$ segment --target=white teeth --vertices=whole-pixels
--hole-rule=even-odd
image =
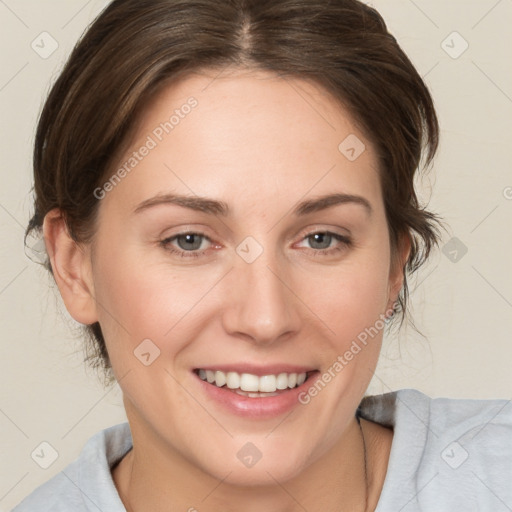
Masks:
[[[240,376],[240,389],[251,392],[259,392],[259,377],[255,375],[245,373]]]
[[[276,388],[280,390],[283,390],[288,388],[288,376],[286,373],[282,373],[277,376],[276,381]]]
[[[274,375],[266,375],[268,376],[263,376],[259,378],[259,391],[262,392],[275,392],[277,388],[276,387],[276,376]]]
[[[216,371],[215,374],[215,383],[217,387],[221,387],[225,385],[226,383],[226,377],[225,373],[220,371]]]
[[[198,374],[201,379],[206,381],[219,387],[225,386],[230,389],[235,390],[241,390],[240,394],[253,397],[260,396],[273,396],[277,390],[291,389],[303,384],[307,377],[307,373],[282,373],[275,375],[258,376],[246,373],[240,374],[236,372],[226,372],[199,369]]]
[[[234,372],[229,372],[228,371],[226,380],[227,382],[227,387],[231,389],[236,389],[240,387],[240,377],[238,373]]]

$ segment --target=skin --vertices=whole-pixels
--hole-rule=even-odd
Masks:
[[[56,281],[69,313],[85,325],[100,322],[130,424],[134,447],[112,472],[115,483],[127,510],[272,511],[365,511],[365,485],[363,441],[354,414],[376,367],[382,339],[381,330],[309,404],[296,406],[291,413],[270,419],[243,419],[207,399],[192,369],[208,365],[245,362],[262,365],[285,363],[309,366],[324,372],[349,348],[352,341],[392,306],[402,286],[402,266],[408,254],[404,246],[393,265],[375,150],[347,112],[316,84],[297,79],[283,79],[266,72],[234,70],[221,73],[195,73],[164,89],[150,102],[118,159],[119,167],[173,111],[193,95],[199,103],[139,164],[101,200],[95,235],[91,243],[78,245],[69,238],[59,210],[50,211],[44,222],[44,234]],[[393,432],[375,423],[361,421],[367,448],[368,510],[374,510],[384,482]],[[166,203],[135,214],[136,206],[149,198],[170,192],[225,201],[232,213],[225,217],[200,212]],[[362,196],[371,206],[371,214],[361,204],[345,203],[300,217],[291,212],[298,202],[336,192]],[[197,258],[171,253],[170,248],[186,252],[186,239],[161,246],[160,241],[187,231],[204,234]],[[349,161],[337,148],[349,134],[355,134],[367,148],[355,161]],[[255,262],[247,263],[234,250],[249,235],[264,249]],[[143,339],[151,339],[161,355],[146,367],[133,354]],[[248,441],[257,446],[263,457],[254,467],[246,468],[235,455]],[[334,238],[319,246],[309,234],[328,231],[350,237],[352,244],[344,245]]]

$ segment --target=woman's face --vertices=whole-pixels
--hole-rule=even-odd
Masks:
[[[354,413],[372,377],[381,344],[383,321],[401,286],[401,275],[391,273],[389,237],[374,150],[347,114],[323,90],[307,82],[261,73],[195,74],[162,91],[147,107],[127,150],[120,156],[112,174],[124,167],[97,195],[101,197],[97,229],[91,252],[90,287],[114,371],[120,385],[135,442],[145,450],[192,465],[210,475],[236,483],[269,482],[269,474],[279,482],[291,478],[332,449],[354,422]],[[245,394],[202,380],[213,375],[218,383],[247,389]],[[308,380],[293,390],[294,382],[306,372]],[[265,396],[246,395],[256,389],[268,390]]]

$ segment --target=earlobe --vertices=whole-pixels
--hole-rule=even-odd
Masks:
[[[98,321],[92,276],[90,256],[89,251],[84,249],[71,238],[64,218],[60,209],[52,209],[45,217],[43,225],[43,231],[46,247],[51,264],[53,274],[67,310],[74,319],[83,324],[89,325]]]

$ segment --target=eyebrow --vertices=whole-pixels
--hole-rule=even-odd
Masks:
[[[135,208],[134,212],[138,213],[153,207],[161,205],[173,204],[208,214],[226,217],[229,215],[230,211],[229,207],[225,202],[200,196],[190,196],[175,194],[160,194],[142,202]],[[370,203],[366,198],[357,195],[341,193],[334,193],[303,201],[298,204],[293,210],[294,216],[302,216],[327,209],[337,205],[350,204],[361,205],[371,216],[372,208]]]

